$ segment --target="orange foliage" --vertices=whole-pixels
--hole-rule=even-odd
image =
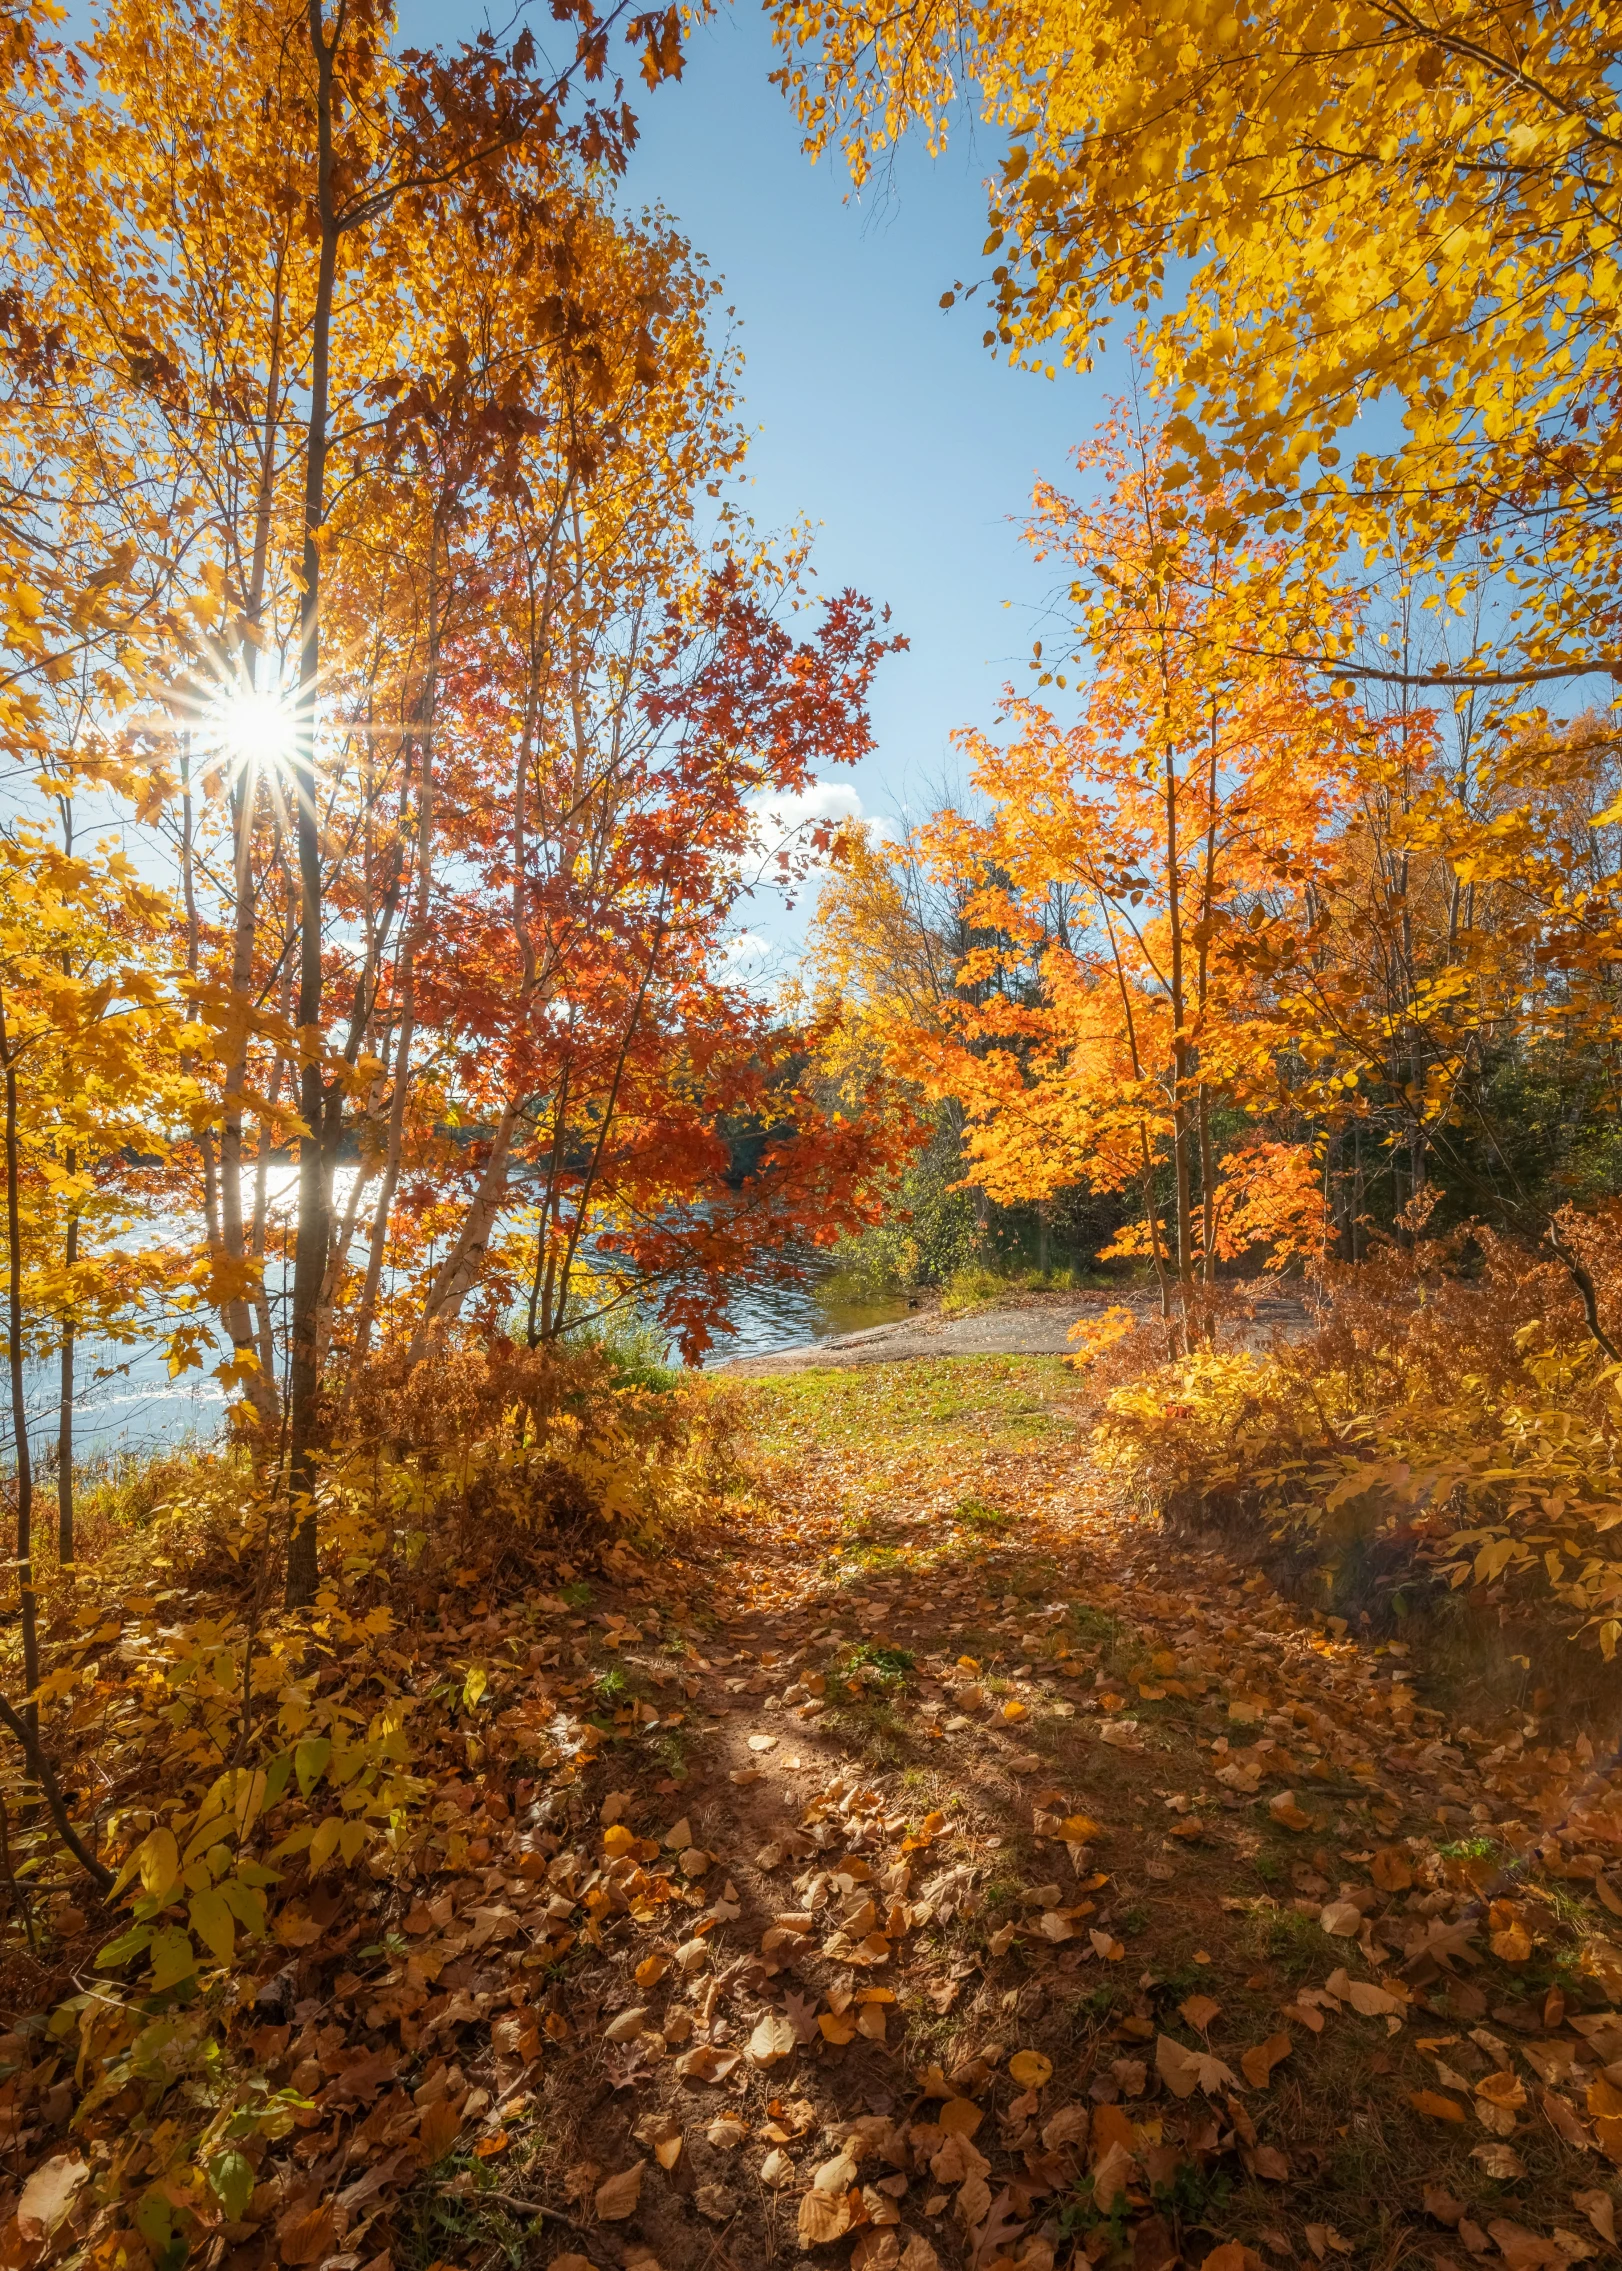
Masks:
[[[1008,698],[1009,739],[963,735],[984,814],[939,813],[921,836],[937,874],[967,879],[967,939],[950,1002],[901,1049],[937,1090],[962,1100],[976,1174],[1000,1201],[1042,1198],[1072,1183],[1137,1192],[1143,1213],[1116,1250],[1150,1254],[1163,1287],[1181,1300],[1223,1260],[1263,1243],[1280,1263],[1318,1239],[1308,1152],[1282,1143],[1217,1163],[1224,1125],[1286,1099],[1278,1077],[1279,1005],[1256,950],[1260,937],[1308,927],[1307,894],[1338,812],[1362,721],[1354,710],[1262,659],[1282,598],[1280,556],[1214,539],[1172,503],[1155,439],[1123,418],[1077,464],[1107,485],[1103,503],[1087,507],[1043,485],[1029,537],[1039,556],[1063,562],[1077,612],[1075,656],[1092,658],[1070,727],[1036,699]],[[1067,681],[1048,656],[1042,683]]]

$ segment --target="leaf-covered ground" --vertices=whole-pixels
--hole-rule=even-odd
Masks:
[[[755,1500],[665,1558],[570,1572],[522,1599],[469,1595],[419,1651],[438,1654],[443,1715],[425,1836],[406,1872],[329,1869],[276,1908],[273,1947],[239,1987],[229,2037],[297,2111],[253,2137],[238,2198],[184,2197],[148,2249],[157,2271],[178,2271],[177,2234],[214,2270],[426,2271],[434,2264],[754,2271],[755,2266],[1212,2265],[1551,2266],[1614,2254],[1613,2194],[1622,2152],[1622,1892],[1622,1809],[1583,1738],[1558,1748],[1527,1709],[1467,1725],[1447,1668],[1288,1604],[1226,1553],[1128,1520],[1093,1483],[1062,1363],[985,1358],[752,1384]],[[0,2248],[7,2271],[76,2258],[120,2271],[109,2200],[158,2163],[137,2074],[87,2075],[40,2012],[18,2008],[0,2102],[14,2187]]]

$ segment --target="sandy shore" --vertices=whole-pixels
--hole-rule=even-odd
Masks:
[[[1120,1290],[1020,1295],[997,1307],[950,1319],[930,1310],[829,1340],[735,1360],[715,1367],[717,1371],[743,1376],[775,1374],[817,1368],[847,1368],[926,1358],[999,1354],[1066,1354],[1073,1325],[1117,1305],[1131,1308],[1147,1317],[1158,1314],[1158,1298],[1151,1289],[1130,1288]],[[1295,1293],[1265,1281],[1242,1288],[1253,1315],[1244,1337],[1261,1345],[1278,1333],[1297,1334],[1307,1322],[1307,1312]]]

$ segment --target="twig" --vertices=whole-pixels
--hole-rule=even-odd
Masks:
[[[479,2192],[476,2197],[485,2202],[493,2202],[515,2214],[531,2216],[554,2221],[578,2232],[589,2235],[590,2227],[556,2209],[503,2192]]]
[[[1592,1338],[1613,1363],[1622,1361],[1622,1353],[1604,1330],[1599,1319],[1596,1288],[1592,1276],[1581,1260],[1563,1241],[1552,1220],[1545,1233],[1547,1242],[1572,1279],[1580,1295],[1588,1327]]]
[[[12,1863],[9,1842],[9,1825],[3,1794],[0,1794],[0,1867],[3,1867],[8,1891],[17,1911],[22,1917],[30,1952],[37,1953],[37,1938],[31,1905],[26,1888],[18,1877]]]
[[[35,1778],[42,1788],[53,1823],[61,1839],[104,1896],[111,1891],[115,1878],[84,1845],[70,1820],[56,1775],[36,1736],[7,1700],[0,1695],[0,1720],[19,1742]]]
[[[245,1644],[240,1723],[227,1763],[228,1770],[233,1770],[239,1765],[251,1735],[253,1690],[252,1680],[255,1644],[257,1640],[270,1570],[273,1536],[273,1524],[268,1506],[265,1510],[262,1548],[253,1592]]]

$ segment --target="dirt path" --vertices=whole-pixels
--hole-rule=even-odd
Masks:
[[[765,1377],[814,1369],[845,1369],[927,1358],[994,1355],[1062,1355],[1069,1346],[1072,1327],[1113,1307],[1127,1307],[1146,1318],[1159,1312],[1156,1295],[1139,1287],[1124,1290],[1024,1295],[999,1306],[954,1318],[930,1311],[824,1341],[722,1364],[715,1369],[728,1376]],[[1244,1289],[1251,1316],[1244,1336],[1261,1346],[1278,1333],[1288,1335],[1304,1329],[1308,1315],[1299,1299],[1271,1282]]]
[[[539,1678],[579,1742],[576,1777],[535,1816],[481,1831],[530,1856],[507,1882],[528,1943],[548,1956],[510,2020],[478,2019],[479,1967],[461,1977],[459,2088],[479,2081],[415,2247],[422,2264],[520,2243],[532,2200],[573,2221],[543,2223],[538,2258],[558,2271],[751,2271],[818,2264],[881,2271],[1130,2263],[1134,2270],[1424,2262],[1536,2271],[1611,2252],[1615,2160],[1622,2159],[1622,1953],[1609,1946],[1617,1820],[1599,1793],[1541,1872],[1479,1899],[1583,1769],[1527,1720],[1481,1729],[1455,1725],[1424,1664],[1295,1611],[1213,1551],[1187,1550],[1111,1508],[1088,1473],[1062,1367],[1038,1358],[812,1374],[757,1391],[763,1465],[774,1499],[695,1552],[577,1591],[560,1661]]]

